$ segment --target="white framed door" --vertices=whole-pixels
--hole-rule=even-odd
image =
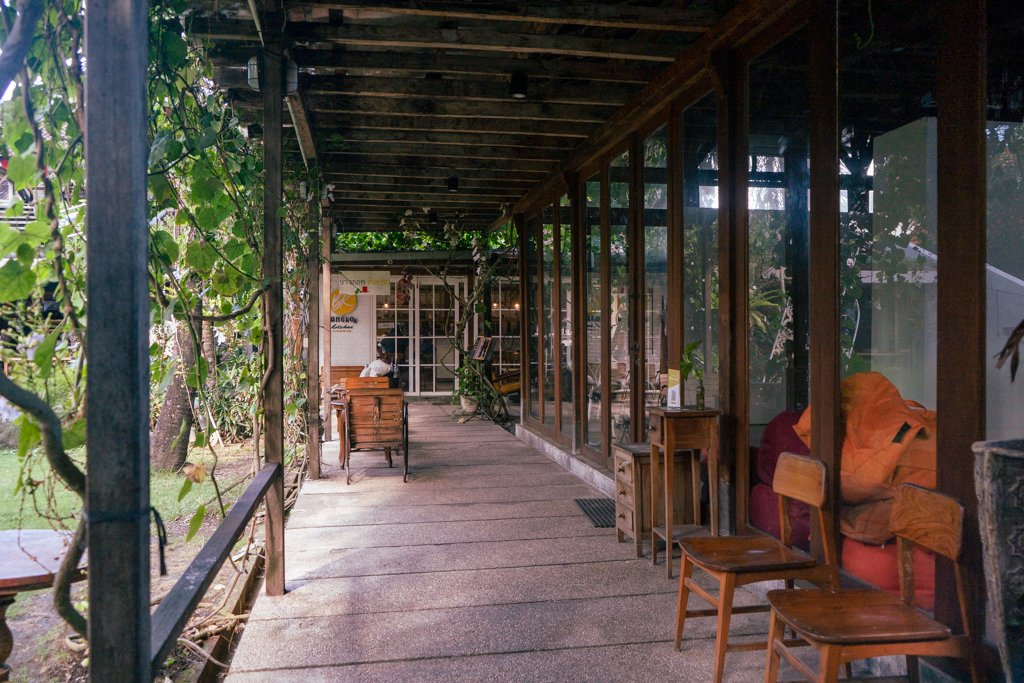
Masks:
[[[457,320],[462,311],[457,297],[465,295],[466,279],[448,278],[448,287],[440,278],[428,277],[418,277],[416,281],[413,313],[414,331],[411,373],[413,392],[422,395],[449,395],[454,390],[456,378],[455,369],[459,367],[460,356],[451,338],[455,333]],[[464,332],[463,344],[468,343],[468,325]]]

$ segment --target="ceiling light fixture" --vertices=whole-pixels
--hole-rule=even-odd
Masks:
[[[459,181],[458,177],[453,175],[447,179],[447,188],[448,192],[453,193],[458,192],[459,186]]]
[[[517,99],[525,99],[527,96],[528,82],[528,77],[526,73],[522,72],[515,72],[511,74],[510,81],[510,97]]]
[[[428,223],[433,224],[438,223],[438,216],[436,211],[430,210],[427,215]]]

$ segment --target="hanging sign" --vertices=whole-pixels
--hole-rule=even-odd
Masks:
[[[386,271],[345,271],[337,273],[338,288],[343,291],[355,293],[388,296],[391,292],[390,272]]]
[[[335,332],[353,332],[358,322],[358,318],[352,315],[358,306],[358,295],[349,287],[342,284],[335,275],[332,279],[332,286],[330,306],[331,314],[331,330]]]

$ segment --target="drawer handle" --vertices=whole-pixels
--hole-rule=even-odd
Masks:
[[[625,519],[625,517],[624,513],[620,513],[618,516],[619,519]]]

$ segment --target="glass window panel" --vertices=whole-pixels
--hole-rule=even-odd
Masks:
[[[935,58],[937,50],[934,2],[872,3],[868,0],[841,0],[839,34],[841,167],[836,168],[841,189],[847,191],[847,212],[840,212],[841,370],[846,393],[870,371],[881,373],[907,401],[915,401],[932,410],[936,407],[937,266],[936,235],[936,155]],[[855,493],[842,486],[839,510],[846,522]],[[866,539],[847,536],[844,542],[844,557]],[[918,607],[932,609],[933,596],[918,592]],[[918,584],[932,579],[917,573]]]
[[[610,338],[611,350],[610,367],[611,397],[610,414],[613,442],[630,442],[630,399],[631,391],[629,334],[629,298],[630,294],[628,265],[629,163],[628,151],[613,161],[609,169],[611,181],[609,185],[610,215],[610,250],[609,263],[611,272],[610,289]]]
[[[667,128],[663,126],[643,142],[643,171],[644,221],[643,225],[645,296],[644,323],[644,403],[650,406],[665,405],[667,399],[668,291],[667,268],[668,257],[667,246]]]
[[[704,372],[705,405],[710,408],[718,408],[718,220],[717,201],[718,179],[717,146],[717,103],[712,93],[685,110],[683,114],[683,137],[684,265],[684,344],[701,342],[692,354],[696,368]],[[690,379],[682,398],[683,404],[692,405],[696,403],[697,379]],[[712,206],[704,200],[710,193],[717,199]]]
[[[525,246],[526,286],[527,300],[526,304],[527,316],[527,345],[529,368],[529,416],[538,420],[540,403],[539,386],[539,313],[537,304],[538,272],[538,242],[539,220],[536,216],[528,219],[526,225]]]
[[[543,341],[544,385],[544,399],[543,420],[544,424],[554,427],[556,406],[555,357],[558,350],[555,346],[555,312],[557,303],[554,299],[555,287],[554,257],[555,239],[552,207],[546,207],[542,213],[542,255],[541,271],[542,281],[542,307],[541,316]]]
[[[432,366],[428,366],[424,367],[421,367],[419,372],[420,384],[420,392],[430,392],[434,391],[434,371]]]
[[[421,309],[429,309],[433,308],[433,285],[424,284],[419,287],[419,291],[420,305]]]
[[[986,438],[990,440],[1020,438],[1024,395],[1024,370],[1019,370],[1015,382],[1010,382],[1009,361],[997,370],[995,357],[1006,345],[1010,336],[1024,318],[1024,62],[1021,58],[1021,47],[1024,43],[1024,25],[1009,20],[1013,12],[1019,17],[1019,6],[1012,1],[990,0],[988,37],[989,85],[989,102],[997,104],[998,108],[990,107],[987,128],[987,307],[987,399]]]
[[[567,196],[563,196],[560,201],[559,258],[559,280],[560,338],[561,394],[560,401],[562,434],[572,437],[573,432],[573,370],[572,361],[573,357],[572,314],[572,260],[571,211]]]
[[[584,228],[586,232],[584,241],[586,249],[584,264],[587,296],[586,347],[584,354],[586,362],[586,429],[585,442],[590,446],[602,451],[602,367],[601,350],[602,328],[602,310],[601,247],[601,187],[599,175],[595,175],[585,182],[586,212]]]
[[[419,314],[420,318],[420,337],[429,337],[434,335],[433,311],[429,310],[421,310]]]
[[[750,444],[757,446],[768,423],[785,410],[802,410],[807,404],[808,335],[807,330],[808,225],[809,59],[808,29],[802,29],[750,64],[749,169],[749,292]]]

